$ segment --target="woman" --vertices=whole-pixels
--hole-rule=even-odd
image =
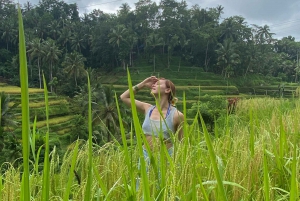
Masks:
[[[173,83],[169,80],[162,78],[157,78],[154,76],[152,76],[145,79],[145,80],[133,87],[134,93],[136,93],[140,90],[144,88],[151,88],[151,93],[154,97],[156,101],[156,105],[152,105],[148,103],[136,100],[135,99],[135,104],[139,112],[145,114],[145,119],[142,126],[142,130],[145,135],[146,140],[149,145],[151,151],[158,151],[160,147],[159,137],[163,137],[163,140],[170,155],[174,154],[173,153],[173,137],[176,133],[180,141],[183,136],[183,131],[182,127],[184,119],[184,115],[173,106],[173,104],[175,101],[175,87]],[[126,105],[131,106],[130,93],[127,89],[120,97],[121,99]],[[150,162],[149,155],[144,144],[143,151],[144,159],[146,163],[146,170],[148,173],[148,169]],[[136,183],[136,190],[140,189],[139,188],[139,178]],[[140,160],[137,168],[140,169]]]
[[[182,124],[184,120],[184,115],[173,106],[173,102],[175,101],[175,85],[169,80],[162,78],[156,78],[155,75],[147,78],[143,81],[133,87],[134,93],[136,93],[140,90],[144,88],[150,88],[152,94],[156,100],[158,105],[152,105],[148,103],[136,100],[135,99],[135,104],[139,112],[145,114],[145,119],[142,126],[143,131],[146,139],[151,149],[153,149],[155,144],[159,144],[158,138],[161,133],[164,139],[165,144],[170,153],[172,149],[173,145],[172,140],[172,134],[177,134],[180,141],[183,136]],[[120,97],[121,99],[126,105],[131,106],[130,95],[129,90],[126,90]]]

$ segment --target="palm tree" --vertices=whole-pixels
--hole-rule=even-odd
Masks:
[[[127,33],[127,30],[124,25],[117,25],[115,29],[114,27],[111,31],[113,31],[108,35],[109,39],[109,43],[113,45],[114,47],[117,46],[118,51],[119,49],[119,54],[122,53],[124,54],[124,52],[121,52],[120,49],[120,43],[122,42],[126,42],[125,37]],[[125,69],[125,61],[124,56],[122,60],[124,71]]]
[[[254,26],[257,30],[257,34],[256,36],[258,40],[259,40],[261,44],[264,44],[266,41],[268,45],[269,44],[273,41],[272,35],[273,37],[274,33],[270,33],[270,29],[268,25],[264,25],[263,27],[261,26],[254,25]]]
[[[6,44],[6,48],[8,51],[8,45],[10,41],[11,43],[11,41],[15,35],[16,31],[14,28],[16,27],[15,21],[11,19],[6,19],[8,20],[4,20],[2,24],[1,28],[3,32],[1,37],[4,41],[5,40]]]
[[[60,22],[56,20],[52,21],[47,27],[49,28],[49,31],[55,41],[57,39],[57,35],[58,37],[61,33],[60,28]]]
[[[101,93],[99,94],[98,101],[94,102],[93,113],[93,124],[104,124],[106,128],[107,137],[107,141],[109,142],[111,133],[117,133],[119,132],[118,121],[118,115],[117,108],[115,102],[114,96],[114,92],[111,87],[102,87]]]
[[[153,54],[153,68],[154,72],[156,71],[155,64],[156,64],[155,61],[155,52],[156,48],[162,45],[163,45],[163,38],[161,37],[157,34],[152,33],[152,35],[151,33],[147,39],[147,42],[148,46],[147,46]]]
[[[47,61],[49,65],[49,72],[50,74],[49,81],[52,81],[53,77],[53,65],[59,61],[59,57],[61,54],[61,49],[60,51],[56,45],[55,41],[51,39],[49,39],[45,41],[45,50],[47,50],[45,56],[46,63]],[[50,87],[50,91],[52,92],[52,84]]]
[[[65,46],[66,53],[68,49],[67,43],[68,45],[68,43],[71,39],[71,32],[69,28],[68,27],[64,27],[61,32],[61,34],[59,38],[58,39],[59,42],[62,43],[63,46]]]
[[[18,124],[18,122],[14,120],[16,118],[14,118],[17,114],[14,112],[12,111],[20,104],[16,103],[11,106],[9,106],[10,100],[11,102],[9,94],[7,94],[3,92],[1,92],[0,95],[0,102],[1,100],[0,107],[1,111],[0,115],[0,152],[4,147],[4,127],[16,127]]]
[[[75,32],[70,38],[71,42],[71,49],[74,51],[79,51],[77,52],[81,53],[81,49],[84,48],[84,49],[86,48],[84,40],[84,36],[86,35],[82,36],[83,35]]]
[[[239,54],[236,53],[235,44],[235,43],[230,40],[225,40],[223,44],[219,43],[219,49],[217,50],[216,51],[218,55],[218,61],[217,65],[221,67],[222,69],[222,76],[224,72],[224,77],[228,77],[233,74],[234,74],[234,67],[238,64],[240,63]]]
[[[36,38],[29,42],[28,46],[28,50],[27,51],[32,59],[36,58],[37,60],[38,71],[39,79],[40,89],[42,85],[41,76],[41,60],[42,58],[45,54],[44,47],[43,49],[43,44],[41,43],[41,39],[37,38]]]
[[[114,46],[115,46],[119,47],[121,42],[124,41],[124,36],[127,32],[127,28],[126,30],[125,26],[121,25],[117,25],[115,29],[114,27],[111,31],[113,31],[108,35],[109,37],[109,43],[113,45]]]
[[[81,74],[85,72],[84,65],[85,60],[86,62],[86,58],[82,56],[82,55],[77,52],[73,52],[71,53],[66,55],[66,56],[62,64],[62,65],[64,68],[64,72],[68,74],[70,76],[74,76],[75,84],[77,88],[77,79]]]

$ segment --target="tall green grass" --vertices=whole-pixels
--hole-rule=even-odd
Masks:
[[[21,200],[28,201],[30,200],[30,193],[29,178],[30,174],[29,165],[29,152],[30,148],[29,141],[30,130],[29,117],[29,105],[28,82],[28,73],[27,69],[26,48],[25,41],[23,24],[22,15],[20,7],[18,9],[19,31],[19,52],[20,70],[21,92],[22,115],[22,142],[23,150],[22,148],[23,158],[23,168],[22,183],[22,187]]]
[[[89,133],[88,144],[88,170],[87,181],[86,185],[85,192],[84,200],[87,201],[91,200],[92,181],[92,169],[93,163],[92,159],[93,155],[92,150],[92,116],[91,97],[91,88],[90,81],[88,73],[87,72],[88,82],[88,129]]]
[[[48,96],[47,83],[43,74],[43,81],[45,101],[46,115],[46,127],[47,127],[45,139],[45,152],[44,156],[43,173],[43,177],[42,196],[42,200],[49,200],[50,181],[50,172],[49,155],[50,151],[49,150],[49,115]]]

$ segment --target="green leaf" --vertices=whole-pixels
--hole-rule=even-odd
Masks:
[[[74,171],[76,163],[78,152],[78,141],[77,139],[73,152],[73,154],[71,167],[69,172],[69,176],[68,180],[67,187],[64,194],[64,199],[62,200],[66,201],[69,201],[69,197],[70,191],[74,176]]]
[[[49,152],[49,113],[48,96],[47,83],[43,73],[44,92],[45,100],[46,118],[46,123],[47,129],[46,133],[45,150],[44,160],[43,177],[42,196],[42,200],[49,200],[50,182],[50,171]]]
[[[87,71],[88,85],[88,128],[89,132],[88,145],[88,176],[85,191],[84,201],[90,201],[91,199],[92,178],[92,164],[93,166],[92,157],[92,120],[91,97],[91,91],[90,80],[88,72]]]
[[[21,196],[21,200],[26,201],[30,201],[30,196],[29,175],[29,152],[30,148],[29,141],[30,130],[29,115],[29,104],[28,81],[28,73],[27,68],[26,49],[24,32],[22,15],[20,7],[18,7],[19,34],[19,50],[20,70],[21,92],[22,115],[22,145],[23,147],[22,151],[23,157],[23,168],[22,183]]]

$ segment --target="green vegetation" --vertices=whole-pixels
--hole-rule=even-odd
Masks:
[[[144,11],[155,12],[157,8],[156,4],[137,2],[136,12],[131,12],[127,4],[123,4],[117,16],[98,15],[96,11],[80,21],[74,4],[50,2],[65,9],[58,10],[47,7],[47,1],[43,1],[37,7],[18,12],[19,22],[19,59],[12,56],[15,51],[8,29],[1,29],[2,37],[0,43],[6,43],[6,50],[1,49],[1,72],[11,83],[16,82],[16,63],[20,62],[20,72],[21,88],[3,84],[0,102],[0,149],[1,153],[0,200],[108,200],[214,200],[296,200],[299,196],[298,184],[299,148],[299,88],[297,83],[287,84],[282,81],[298,81],[298,71],[293,62],[293,49],[281,48],[281,42],[289,40],[291,46],[298,44],[291,38],[284,38],[276,44],[277,52],[272,50],[272,34],[268,33],[268,27],[256,27],[254,41],[239,35],[240,31],[230,33],[224,31],[239,22],[239,28],[250,34],[251,30],[243,22],[242,17],[233,17],[217,23],[223,8],[203,10],[196,6],[189,10],[182,3],[166,2],[159,6],[162,10],[158,34],[146,26],[129,28],[129,15],[142,23],[149,22],[139,19]],[[171,79],[177,85],[178,106],[185,116],[183,141],[178,141],[174,134],[174,155],[170,157],[163,141],[159,142],[160,150],[150,152],[150,166],[147,174],[145,161],[141,159],[141,170],[137,169],[137,159],[143,156],[142,149],[143,143],[150,150],[141,131],[140,119],[134,106],[131,111],[118,104],[118,95],[129,86],[132,103],[134,98],[132,86],[150,74]],[[14,5],[8,0],[1,11],[1,26],[14,26]],[[29,28],[24,29],[39,39],[32,39],[26,52],[22,13]],[[183,24],[190,25],[192,36],[183,42],[184,29],[176,29],[178,35],[169,36],[168,32],[175,33],[174,27],[180,28]],[[85,23],[94,35],[89,44],[79,37]],[[59,14],[63,11],[70,10],[60,33]],[[109,73],[99,76],[95,65],[98,61]],[[143,91],[136,94],[137,98],[146,100],[149,92]],[[44,30],[43,22],[51,21],[51,33]],[[251,83],[251,94],[245,89],[245,94],[240,93],[247,82]],[[278,98],[257,98],[266,91]],[[193,20],[188,23],[179,23],[175,20],[170,27],[170,19]],[[278,78],[248,75],[253,71]],[[34,11],[42,20],[32,24]],[[196,44],[206,44],[206,50],[196,49]],[[173,5],[177,8],[177,18],[169,9]],[[72,99],[55,95],[56,92],[75,97]],[[203,32],[197,33],[199,25],[208,28]],[[136,180],[139,176],[141,189],[136,189]],[[128,62],[132,74],[124,71]],[[56,40],[60,40],[64,47],[56,46]],[[92,66],[83,72],[86,62]],[[189,11],[190,18],[185,18],[184,11]],[[241,52],[254,54],[246,58]],[[275,57],[279,63],[265,59]],[[203,15],[207,17],[206,21],[200,20]],[[104,22],[97,25],[94,20]],[[289,51],[289,58],[283,51]],[[69,24],[73,32],[68,32]],[[216,37],[221,39],[217,45]],[[27,69],[27,57],[30,65]],[[60,58],[65,52],[65,59]],[[7,63],[12,58],[12,65]],[[285,95],[293,98],[284,99]],[[141,66],[132,68],[133,64]],[[201,58],[203,51],[206,56]]]

